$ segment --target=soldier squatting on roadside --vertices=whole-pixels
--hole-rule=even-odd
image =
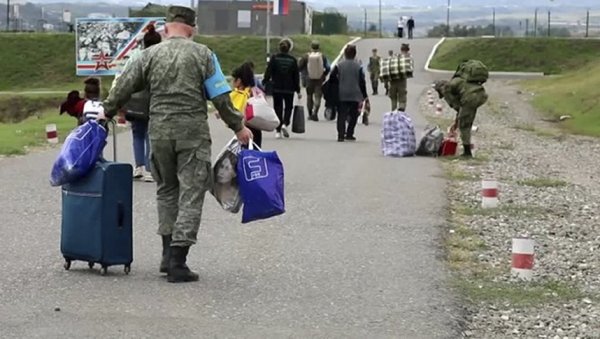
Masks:
[[[451,128],[452,131],[459,129],[464,150],[463,157],[472,157],[471,146],[471,132],[473,124],[478,108],[487,102],[488,96],[483,85],[488,79],[488,71],[486,66],[478,60],[466,60],[458,66],[458,68],[453,77],[450,81],[443,80],[435,82],[435,89],[438,93],[439,97],[445,99],[449,106],[457,111],[455,121]]]
[[[233,107],[229,96],[230,88],[221,70],[217,58],[208,47],[195,42],[191,39],[195,33],[195,12],[187,7],[171,6],[167,12],[165,31],[167,36],[165,41],[144,51],[141,57],[132,62],[124,71],[115,87],[111,90],[103,105],[110,118],[128,101],[132,94],[146,88],[150,91],[150,118],[149,134],[151,142],[151,166],[152,174],[157,183],[157,199],[159,222],[158,234],[163,238],[163,255],[159,272],[166,273],[169,282],[198,281],[198,275],[187,268],[186,259],[191,245],[195,244],[201,220],[204,195],[212,187],[211,152],[211,139],[208,122],[207,99],[212,101],[221,118],[236,135],[242,144],[248,143],[253,134],[243,125],[241,114]]]

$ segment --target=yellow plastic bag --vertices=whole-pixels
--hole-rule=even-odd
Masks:
[[[230,92],[230,97],[233,105],[236,110],[244,115],[245,115],[245,111],[248,100],[250,96],[250,90],[251,89],[247,88],[243,90],[235,89]]]

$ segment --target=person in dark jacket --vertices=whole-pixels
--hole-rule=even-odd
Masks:
[[[411,16],[407,23],[408,33],[408,39],[413,39],[413,33],[415,26],[415,22],[412,16]]]
[[[298,93],[298,98],[301,98],[300,85],[300,77],[297,59],[289,54],[291,44],[289,40],[285,39],[279,42],[279,53],[272,57],[269,62],[263,78],[263,85],[272,82],[274,108],[281,122],[280,126],[276,129],[276,137],[279,139],[282,135],[289,139],[289,133],[288,129],[290,124],[292,112],[294,104],[294,93]]]
[[[352,45],[348,45],[344,51],[344,60],[337,64],[331,73],[331,77],[337,81],[339,88],[339,109],[337,119],[338,142],[344,142],[345,140],[352,141],[356,140],[354,134],[359,112],[358,108],[360,103],[368,99],[366,83],[364,70],[361,66],[355,59],[357,53],[356,46]]]
[[[149,154],[150,156],[150,143],[148,131],[149,125],[149,120],[150,96],[148,91],[144,90],[133,94],[131,98],[123,108],[122,113],[128,120],[130,120],[133,139],[133,150],[135,163],[135,167],[133,175],[134,179],[141,180],[148,182],[154,182],[150,169]],[[142,44],[143,49],[147,49],[161,42],[162,38],[153,25],[149,25],[146,32],[143,37]],[[124,68],[128,67],[136,59],[142,56],[142,50],[136,50],[125,65]],[[120,80],[116,77],[112,87]]]

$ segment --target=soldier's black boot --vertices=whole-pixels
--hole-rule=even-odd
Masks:
[[[167,278],[168,282],[173,283],[190,282],[199,281],[199,275],[191,271],[186,264],[186,260],[190,247],[171,247],[171,253],[169,263],[169,272]]]
[[[168,273],[169,264],[170,252],[171,235],[166,235],[168,236],[163,235],[162,238],[162,259],[160,265],[160,273]]]
[[[471,145],[463,145],[464,151],[464,152],[461,156],[464,158],[472,158],[471,147]]]

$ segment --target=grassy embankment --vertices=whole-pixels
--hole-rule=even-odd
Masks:
[[[34,146],[44,142],[45,138],[44,125],[48,123],[57,123],[60,137],[65,137],[67,133],[75,124],[73,118],[58,115],[57,108],[70,89],[82,89],[82,78],[75,77],[75,41],[73,35],[61,34],[0,34],[0,59],[5,67],[0,68],[0,91],[64,91],[64,94],[32,94],[22,95],[0,94],[0,154],[23,154],[29,146]],[[227,74],[236,66],[249,59],[253,60],[256,65],[257,73],[262,73],[265,67],[265,40],[261,37],[232,36],[222,37],[198,37],[197,41],[206,44],[216,52],[221,62],[223,71]],[[293,36],[294,46],[293,54],[298,56],[309,50],[312,39],[318,39],[325,55],[332,61],[337,56],[341,48],[351,39],[347,36]],[[103,87],[105,93],[110,84],[111,78],[104,78]],[[277,48],[278,38],[273,38],[270,43],[273,49]]]
[[[592,136],[600,136],[600,99],[596,91],[600,86],[600,40],[542,38],[538,39],[513,38],[487,39],[448,39],[438,50],[431,63],[431,67],[437,69],[454,70],[460,61],[468,58],[482,60],[493,71],[541,72],[553,76],[536,80],[529,80],[522,83],[523,88],[536,94],[533,102],[536,108],[549,117],[554,118],[570,114],[573,118],[560,124],[567,132]]]

